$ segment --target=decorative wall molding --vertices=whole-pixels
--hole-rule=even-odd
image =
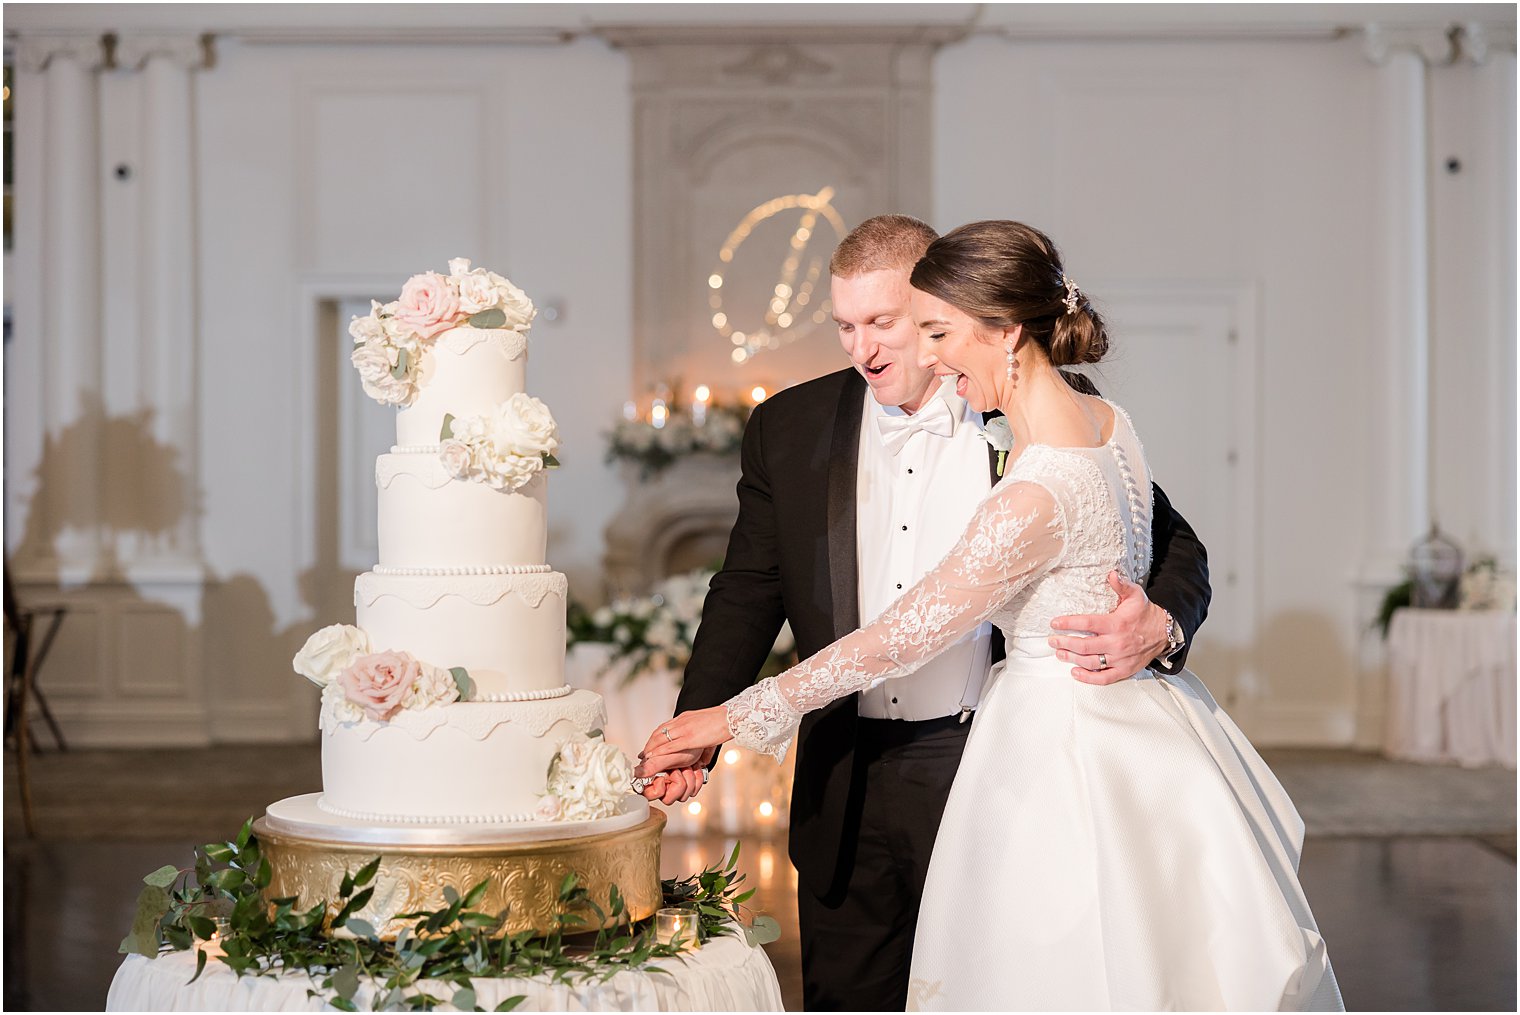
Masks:
[[[68,57],[84,69],[92,72],[106,66],[107,54],[104,35],[97,33],[29,33],[18,36],[15,45],[16,63],[21,70],[36,73],[44,71],[55,58]]]
[[[1489,23],[1470,22],[1461,25],[1459,39],[1460,59],[1475,65],[1483,65],[1494,55],[1502,53],[1515,54],[1517,49],[1516,26],[1512,23],[1504,25],[1497,25]]]
[[[1392,54],[1403,52],[1413,53],[1428,65],[1441,65],[1455,62],[1458,54],[1457,42],[1458,30],[1455,26],[1421,26],[1370,24],[1363,28],[1363,52],[1367,59],[1379,66],[1385,65]]]
[[[140,70],[153,58],[164,59],[188,71],[203,69],[211,64],[211,39],[207,35],[192,33],[133,33],[117,35],[113,52],[115,68],[126,70]]]

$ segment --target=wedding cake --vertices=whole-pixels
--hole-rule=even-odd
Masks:
[[[639,825],[650,816],[644,799],[630,792],[631,766],[622,752],[600,738],[606,715],[600,695],[567,686],[564,677],[567,578],[546,564],[546,485],[560,442],[549,408],[525,392],[529,326],[535,313],[528,298],[506,278],[455,259],[447,276],[429,272],[409,279],[399,299],[352,320],[353,360],[368,395],[396,407],[396,445],[377,459],[379,563],[355,581],[355,625],[337,624],[314,633],[294,659],[296,671],[321,687],[322,792],[281,801],[268,808],[269,828],[343,841],[472,843],[584,836]]]

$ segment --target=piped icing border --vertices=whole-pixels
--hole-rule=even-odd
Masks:
[[[538,565],[508,565],[484,567],[411,568],[390,567],[377,565],[372,569],[373,573],[383,576],[464,576],[487,575],[519,575],[552,573],[552,567],[546,563]]]
[[[466,815],[418,816],[353,810],[329,804],[324,793],[317,801],[317,806],[322,812],[345,818],[369,822],[388,822],[402,824],[519,824],[541,820],[534,813]]]
[[[467,327],[457,327],[441,333],[435,341],[434,348],[458,355],[463,355],[480,343],[489,341],[509,360],[519,359],[527,355],[528,339],[525,333],[509,329],[483,329]]]
[[[461,480],[449,474],[438,457],[441,447],[435,447],[429,452],[404,453],[398,452],[377,456],[375,470],[375,479],[378,489],[388,489],[399,475],[412,477],[426,489],[435,490]],[[516,489],[508,489],[493,491],[511,496],[541,497],[547,478],[541,471]],[[482,489],[493,489],[487,485]]]
[[[502,702],[486,701],[458,702],[427,709],[403,710],[385,723],[366,719],[352,723],[338,723],[324,730],[324,736],[367,741],[382,731],[391,730],[421,742],[443,726],[456,729],[477,741],[483,741],[502,725],[511,725],[536,738],[544,737],[558,722],[568,722],[582,734],[604,728],[607,720],[604,701],[600,695],[584,690],[572,690],[567,694],[557,687],[552,698],[519,700]]]
[[[568,580],[562,572],[455,575],[424,574],[420,575],[381,574],[369,571],[358,576],[355,583],[355,605],[369,606],[386,595],[398,597],[416,609],[428,609],[447,596],[455,596],[481,606],[489,606],[514,593],[527,605],[536,609],[551,595],[563,601],[568,596]]]

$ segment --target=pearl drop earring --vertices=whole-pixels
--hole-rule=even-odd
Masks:
[[[1008,379],[1013,380],[1015,373],[1015,360],[1013,348],[1011,341],[1005,344],[1007,366],[1006,369],[1006,375]]]

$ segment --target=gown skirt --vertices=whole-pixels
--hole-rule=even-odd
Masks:
[[[1076,682],[1042,636],[1008,638],[1009,657],[989,678],[936,839],[915,937],[908,1008],[916,1010],[1345,1010],[1325,948],[1296,875],[1304,833],[1301,817],[1273,773],[1195,675],[1149,672],[1105,687]]]

